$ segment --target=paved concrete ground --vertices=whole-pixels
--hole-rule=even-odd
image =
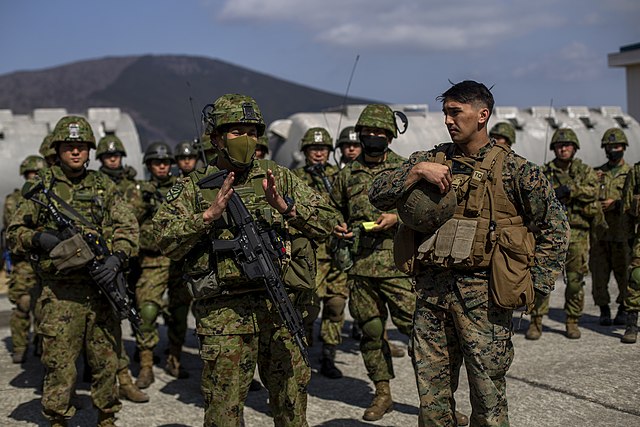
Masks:
[[[528,318],[514,315],[516,357],[508,376],[508,396],[512,426],[640,426],[640,344],[624,345],[619,342],[623,327],[602,327],[598,325],[598,310],[588,295],[584,318],[581,322],[583,337],[579,340],[569,340],[564,337],[564,315],[562,309],[564,286],[560,281],[552,299],[550,318],[543,319],[544,331],[541,341],[531,342],[524,339]],[[308,421],[311,426],[417,426],[417,393],[409,356],[394,360],[396,376],[391,385],[396,409],[379,421],[369,423],[361,420],[361,415],[373,396],[372,384],[367,378],[356,342],[348,336],[350,321],[344,331],[345,340],[338,350],[337,361],[345,376],[342,380],[329,380],[317,374],[320,345],[310,349],[314,373],[309,389]],[[199,371],[201,367],[195,338],[190,334],[185,351],[184,364],[192,377],[185,380],[175,380],[164,373],[160,367],[155,367],[156,381],[149,390],[151,401],[145,405],[125,402],[119,417],[119,425],[138,427],[160,426],[171,427],[202,425],[203,407],[199,387]],[[9,304],[4,295],[0,298],[0,426],[46,426],[46,422],[40,413],[40,385],[43,369],[37,360],[32,357],[22,366],[11,364],[8,319]],[[267,394],[264,390],[250,393],[246,404],[245,419],[247,427],[273,425],[268,415]],[[95,426],[96,415],[91,405],[88,383],[78,383],[80,408],[70,426]],[[468,386],[463,372],[456,398],[461,412],[470,413]],[[391,327],[390,339],[405,347],[407,339]],[[155,353],[164,360],[165,339]],[[133,355],[134,343],[129,336],[126,343],[129,353]],[[132,370],[137,373],[137,364],[132,364]]]

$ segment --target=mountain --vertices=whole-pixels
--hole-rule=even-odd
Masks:
[[[82,111],[89,107],[118,107],[131,115],[136,124],[143,147],[153,140],[163,140],[173,145],[180,140],[192,138],[196,132],[189,98],[191,98],[199,128],[201,108],[225,93],[240,93],[250,95],[256,99],[267,123],[290,115],[297,112],[314,112],[341,105],[344,97],[293,83],[218,60],[204,57],[165,55],[145,55],[141,56],[112,57],[76,62],[43,70],[14,72],[0,76],[0,108],[8,108],[19,114],[30,113],[34,108],[63,107],[72,112]],[[346,103],[371,103],[365,99],[348,98]]]

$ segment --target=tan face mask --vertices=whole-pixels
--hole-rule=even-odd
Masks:
[[[226,147],[222,149],[222,151],[232,165],[240,169],[246,169],[252,164],[255,154],[255,150],[257,143],[256,139],[252,138],[247,135],[243,135],[232,139],[226,139]]]

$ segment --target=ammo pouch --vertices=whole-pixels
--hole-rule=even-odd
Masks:
[[[512,310],[524,306],[529,313],[533,307],[534,301],[534,289],[530,269],[534,262],[535,237],[525,226],[513,226],[502,229],[497,239],[497,245],[491,263],[491,269],[489,291],[494,302],[499,307]]]
[[[310,291],[316,289],[316,262],[315,251],[310,240],[300,235],[293,235],[291,242],[290,259],[289,259],[282,275],[283,282],[286,287],[299,291]],[[278,267],[278,262],[275,266]]]
[[[332,265],[340,271],[346,272],[354,265],[352,249],[354,242],[352,239],[341,239],[333,237],[330,239],[329,246],[333,252],[332,261]]]
[[[49,257],[58,271],[64,273],[84,266],[96,257],[95,255],[80,233],[79,233],[61,242],[50,251]]]

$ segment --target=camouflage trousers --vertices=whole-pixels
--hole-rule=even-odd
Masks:
[[[200,343],[200,355],[204,363],[201,384],[205,405],[204,426],[240,426],[245,402],[256,365],[261,379],[269,393],[269,403],[275,426],[308,427],[306,419],[307,387],[311,377],[311,370],[306,364],[288,329],[283,325],[274,307],[266,300],[263,293],[242,295],[211,300],[198,301],[194,306]]]
[[[342,342],[342,337],[341,333],[344,323],[345,318],[344,311],[349,293],[347,277],[347,273],[338,270],[332,266],[330,260],[325,260],[317,262],[317,272],[316,281],[318,288],[318,295],[321,300],[323,305],[322,312],[322,321],[320,329],[320,335],[324,344],[336,346]]]
[[[450,275],[446,273],[438,276],[426,275],[419,279],[438,283],[438,289],[447,289],[438,300],[438,306],[428,303],[417,283],[418,295],[410,351],[415,372],[420,401],[419,426],[456,426],[454,394],[458,387],[459,373],[463,360],[467,372],[472,410],[470,426],[509,426],[505,376],[512,362],[514,354],[511,338],[512,311],[496,307],[490,300],[470,308],[466,307],[456,289],[455,282],[464,287],[465,275]]]
[[[98,292],[88,276],[85,283],[52,282],[45,281],[40,299],[42,306],[42,320],[38,327],[38,332],[42,335],[43,352],[41,359],[45,369],[42,398],[43,414],[50,419],[61,417],[71,418],[77,410],[69,403],[75,387],[77,374],[75,363],[82,350],[86,352],[92,375],[91,394],[94,406],[104,413],[113,413],[120,410],[121,404],[117,397],[116,388],[116,374],[121,346],[120,324],[106,299]]]
[[[368,328],[363,326],[373,320],[380,319],[384,328],[389,312],[392,321],[399,331],[407,336],[411,335],[412,320],[416,302],[416,297],[409,277],[379,278],[349,275],[349,282],[350,295],[349,304],[349,310],[354,319],[363,330],[363,335],[360,341],[360,349],[369,377],[373,382],[386,381],[394,378],[392,359],[388,342],[384,339],[382,331],[373,335],[367,332]]]
[[[165,303],[163,297],[168,285],[170,278],[170,260],[163,256],[145,256],[141,256],[141,274],[136,287],[136,301],[140,312],[142,312],[144,306],[151,303],[157,306],[156,318],[164,307]],[[153,318],[154,327],[149,327],[144,332],[144,337],[136,334],[137,345],[140,350],[153,350],[158,344],[160,339],[157,325]],[[143,315],[143,328],[145,321]]]
[[[168,300],[167,311],[165,315],[165,319],[169,341],[169,345],[174,348],[181,348],[184,344],[186,335],[189,310],[191,304],[192,298],[184,282],[180,276],[179,271],[175,271],[172,263],[168,289]]]
[[[10,321],[10,327],[13,347],[13,351],[24,350],[28,347],[29,339],[29,333],[33,318],[34,331],[41,317],[41,311],[37,302],[42,290],[35,273],[29,261],[21,260],[14,263],[8,282],[8,295],[9,299],[15,306],[12,310]]]
[[[592,276],[592,294],[595,304],[598,306],[608,305],[611,301],[608,286],[612,271],[617,284],[618,290],[618,295],[616,299],[617,304],[623,303],[628,283],[628,271],[631,249],[626,241],[621,242],[603,241],[592,242],[589,258],[589,265]]]
[[[564,310],[568,318],[579,318],[582,314],[584,306],[584,278],[588,273],[589,235],[589,231],[582,229],[572,228],[570,240],[565,263],[566,280],[565,299]],[[535,303],[531,316],[542,316],[548,314],[549,310],[549,306],[550,296],[543,297],[536,292]]]

